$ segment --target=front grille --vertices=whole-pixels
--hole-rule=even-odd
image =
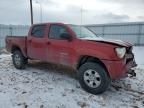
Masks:
[[[130,48],[129,46],[126,50],[127,55],[128,54],[132,54],[132,51],[133,47],[131,46]]]
[[[127,64],[131,61],[133,61],[133,58],[127,58],[126,60],[126,64]]]
[[[126,50],[126,64],[129,63],[129,62],[134,60],[134,54],[132,52],[133,47],[131,46],[132,47],[128,47]]]

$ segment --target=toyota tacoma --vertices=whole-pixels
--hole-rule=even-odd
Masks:
[[[105,39],[101,37],[99,37],[94,33],[90,30],[85,27],[77,25],[71,25],[60,23],[43,23],[41,24],[35,24],[31,26],[29,31],[28,36],[7,36],[5,42],[6,40],[6,49],[12,53],[12,59],[14,66],[18,69],[24,69],[26,64],[28,63],[28,59],[37,60],[58,64],[70,67],[76,70],[78,77],[79,82],[82,88],[88,92],[94,94],[98,94],[102,93],[107,90],[107,89],[111,83],[111,81],[125,77],[129,74],[134,77],[136,74],[133,69],[136,65],[133,52],[132,51],[133,47],[130,43],[118,40]]]

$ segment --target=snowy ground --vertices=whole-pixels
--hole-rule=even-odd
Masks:
[[[93,95],[86,92],[81,89],[75,77],[73,70],[66,69],[62,67],[44,63],[38,62],[31,62],[25,70],[19,70],[15,69],[11,61],[11,56],[7,54],[1,54],[0,57],[0,108],[103,108],[122,108],[120,107],[129,108],[127,107],[134,108],[143,108],[144,106],[144,57],[143,59],[144,53],[144,47],[135,47],[134,49],[136,60],[137,64],[138,62],[138,66],[136,69],[137,77],[135,78],[129,78],[123,79],[119,81],[113,82],[111,87],[104,93],[100,95]]]

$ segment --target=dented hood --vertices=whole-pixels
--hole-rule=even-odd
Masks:
[[[121,46],[128,47],[132,46],[133,45],[129,43],[121,40],[108,39],[100,38],[102,37],[98,37],[96,38],[81,38],[79,39],[85,40],[98,42],[110,44]]]

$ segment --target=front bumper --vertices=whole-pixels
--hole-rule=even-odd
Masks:
[[[130,75],[130,77],[136,77],[136,75],[135,70],[131,69],[128,71],[128,75]]]
[[[111,78],[111,79],[116,80],[114,79],[119,79],[125,77],[127,77],[129,73],[131,76],[136,76],[136,74],[133,68],[137,66],[137,65],[134,59],[134,55],[130,54],[132,55],[126,55],[125,58],[119,61],[114,61],[102,60],[106,67],[108,71]]]

